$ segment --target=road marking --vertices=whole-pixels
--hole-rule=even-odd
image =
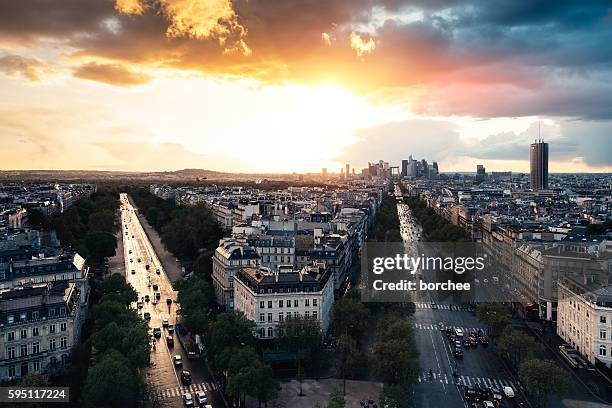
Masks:
[[[194,393],[200,391],[206,392],[209,388],[210,389],[206,382],[201,383],[193,384],[189,386],[184,386],[171,388],[157,391],[152,394],[151,399],[163,399],[180,397],[185,393]]]

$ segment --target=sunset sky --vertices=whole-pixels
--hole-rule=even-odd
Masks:
[[[529,143],[540,135],[550,143],[551,172],[612,171],[612,5],[611,1],[481,0],[324,0],[22,0],[0,2],[0,169],[170,170],[196,168],[238,172],[313,172],[325,167],[334,172],[347,162],[360,169],[369,161],[386,160],[396,165],[409,155],[439,162],[441,171],[473,171],[479,162],[489,170],[528,171]]]

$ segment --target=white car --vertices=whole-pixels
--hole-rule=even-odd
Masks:
[[[163,319],[162,322],[162,326],[164,327],[168,327],[169,323],[168,319]]]
[[[513,398],[515,397],[515,393],[512,387],[508,386],[503,387],[503,391],[504,395],[508,398]]]
[[[183,365],[182,364],[182,357],[180,355],[176,355],[173,357],[174,365],[179,366]]]
[[[201,391],[197,391],[195,395],[195,398],[198,404],[199,405],[203,407],[207,402],[207,398],[205,392]]]
[[[192,406],[194,405],[192,395],[189,393],[185,393],[183,396],[183,402],[185,406]]]
[[[493,402],[489,401],[484,401],[483,405],[484,407],[485,408],[495,408],[495,404],[494,406]]]

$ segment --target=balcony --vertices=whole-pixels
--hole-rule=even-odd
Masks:
[[[44,350],[37,353],[31,353],[25,356],[17,356],[14,358],[0,360],[0,365],[10,364],[14,364],[33,359],[43,358],[48,356],[49,352],[48,350]]]

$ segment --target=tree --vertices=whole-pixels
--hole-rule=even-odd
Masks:
[[[542,408],[547,406],[551,395],[560,396],[566,392],[570,386],[567,373],[552,362],[547,360],[533,359],[524,362],[520,367],[519,372],[519,377],[527,392],[535,397],[537,406]]]
[[[232,312],[227,312],[217,315],[215,321],[210,324],[208,335],[208,350],[211,357],[211,364],[218,373],[222,373],[227,370],[232,353],[239,347],[249,346],[253,346],[255,342],[254,332],[255,326],[254,322],[250,321],[243,313],[236,311]]]
[[[382,380],[387,384],[394,385],[404,385],[412,383],[418,378],[419,369],[417,349],[414,340],[414,334],[412,329],[406,321],[402,320],[384,319],[379,324],[377,339],[374,344],[371,364],[374,375]]]
[[[138,300],[138,294],[134,289],[125,279],[123,275],[117,274],[112,274],[103,280],[98,286],[101,297],[105,297],[106,301],[108,296],[113,296],[113,300],[118,300],[126,306]]]
[[[100,263],[106,258],[114,256],[116,252],[117,241],[115,237],[112,233],[108,232],[93,231],[86,234],[84,238],[84,244],[90,256],[94,262]]]
[[[87,224],[89,231],[94,232],[94,231],[111,233],[111,234],[115,231],[116,227],[117,218],[115,213],[111,210],[103,209],[98,211],[94,212],[89,215]]]
[[[491,335],[501,335],[511,324],[511,317],[503,304],[499,303],[482,303],[477,306],[476,312],[477,318],[485,323],[489,328]]]
[[[379,406],[387,408],[409,408],[408,397],[405,387],[397,385],[393,385],[391,386],[385,385],[383,391],[380,396],[379,401]]]
[[[90,368],[85,382],[83,394],[83,399],[86,406],[100,408],[126,406],[137,406],[141,387],[140,378],[127,359],[116,350],[109,350],[94,367]]]
[[[344,397],[344,396],[340,391],[340,390],[336,388],[331,392],[328,403],[326,408],[345,408],[346,404]]]
[[[508,359],[515,368],[518,368],[524,361],[539,357],[543,354],[543,346],[532,337],[523,332],[516,330],[510,330],[503,333],[498,342],[498,350],[501,355],[507,357]]]
[[[347,299],[343,298],[334,302],[332,307],[331,314],[332,327],[337,336],[344,334],[348,334],[349,335],[358,341],[367,330],[370,318],[369,311],[362,303],[354,299]]]
[[[337,373],[343,378],[343,395],[346,395],[346,378],[353,378],[360,367],[358,356],[360,354],[356,343],[354,339],[348,335],[341,335],[338,339],[337,346],[335,350],[335,366]]]

